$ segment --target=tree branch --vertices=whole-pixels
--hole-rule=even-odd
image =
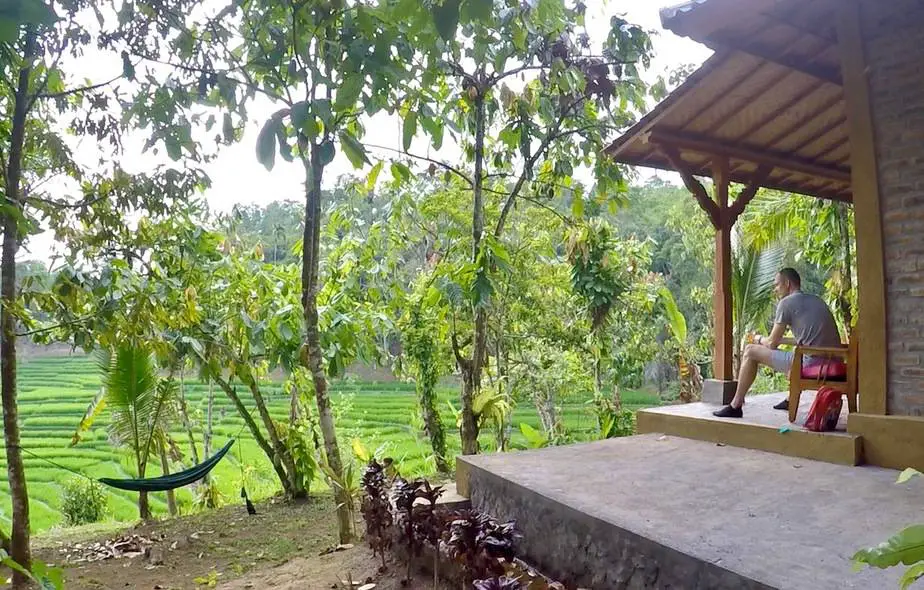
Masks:
[[[426,161],[443,168],[455,174],[465,181],[471,188],[474,184],[473,180],[461,171],[458,169],[442,161],[408,152],[403,150],[375,144],[370,144],[366,143],[365,145],[370,148],[384,150],[408,156],[419,160]]]
[[[74,88],[56,93],[40,93],[33,96],[32,103],[39,99],[52,99],[61,98],[75,94],[95,90],[107,86],[124,77],[124,74],[120,74],[107,81],[87,86]]]
[[[91,199],[87,199],[75,202],[58,201],[35,196],[27,196],[24,201],[31,202],[36,202],[57,208],[74,209],[91,206],[96,203],[106,200],[107,196],[98,196]]]
[[[48,326],[29,331],[19,333],[15,333],[17,337],[27,337],[45,333],[61,328],[74,325],[80,324],[92,319],[92,315],[60,323],[52,326]]]
[[[522,172],[510,193],[503,207],[494,232],[495,238],[499,238],[503,231],[506,220],[522,188],[536,163],[541,155],[547,150],[550,143],[556,139],[558,129],[576,105],[580,104],[586,99],[586,95],[573,101],[562,111],[553,127],[542,141],[538,149],[525,164]]]
[[[514,68],[504,72],[494,74],[489,81],[492,84],[504,79],[526,71],[532,71],[537,70],[550,69],[552,65],[540,64],[529,64]],[[623,65],[634,64],[635,62],[629,61],[618,60],[599,63],[594,63],[593,66],[605,66],[608,68],[615,65]],[[575,59],[588,60],[599,59],[595,56],[579,56]]]

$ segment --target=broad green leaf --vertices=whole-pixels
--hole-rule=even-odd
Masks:
[[[125,51],[122,51],[121,55],[122,61],[123,76],[129,80],[135,80],[135,68],[131,61],[129,54]]]
[[[527,444],[532,448],[541,448],[547,446],[548,442],[548,439],[545,435],[529,425],[525,423],[520,423],[519,428],[524,437],[527,441]]]
[[[922,476],[921,472],[915,469],[911,468],[907,468],[900,474],[896,482],[898,484],[906,483],[913,478],[918,476]]]
[[[204,359],[204,349],[201,342],[197,339],[192,337],[185,336],[182,339],[182,341],[190,346],[199,358]]]
[[[17,40],[19,32],[19,26],[17,21],[12,19],[0,17],[0,42],[5,43],[12,43]]]
[[[879,545],[859,551],[853,557],[853,561],[859,564],[865,564],[882,569],[902,564],[911,565],[924,560],[924,525],[913,525],[904,529]]]
[[[472,285],[473,304],[477,307],[482,306],[487,304],[494,292],[494,287],[490,279],[484,270],[479,270]]]
[[[182,156],[182,145],[180,142],[179,138],[174,135],[167,135],[164,140],[165,147],[170,158],[175,161],[180,159]]]
[[[4,551],[3,553],[7,556],[0,559],[0,563],[8,567],[21,573],[26,576],[30,579],[34,579],[31,573],[18,563],[11,558]]]
[[[444,0],[442,5],[433,7],[433,12],[434,20],[437,31],[444,41],[449,41],[454,40],[460,17],[460,0]]]
[[[73,447],[80,442],[82,435],[86,433],[92,426],[95,420],[106,406],[106,390],[101,387],[89,405],[83,417],[80,421],[73,435],[69,446]]]
[[[681,343],[685,342],[687,337],[687,327],[685,318],[680,311],[672,294],[666,287],[659,288],[659,297],[668,320],[671,331],[678,342]]]
[[[322,166],[325,166],[329,164],[333,161],[335,154],[335,147],[333,142],[328,140],[323,142],[318,148],[320,159]]]
[[[418,116],[417,112],[409,112],[405,118],[403,124],[403,147],[405,151],[409,150],[413,139],[416,133]]]
[[[13,2],[19,5],[19,15],[21,24],[42,24],[47,25],[56,22],[59,18],[50,4],[42,0],[19,0]]]
[[[19,34],[19,27],[26,24],[49,25],[57,21],[58,17],[50,4],[40,0],[6,0],[0,4],[0,42],[7,43],[15,42]]]
[[[225,113],[223,117],[223,138],[226,143],[230,144],[234,139],[234,128],[232,119],[230,113]]]
[[[258,161],[270,172],[273,168],[275,163],[276,147],[276,138],[277,128],[280,123],[276,117],[272,117],[265,123],[258,136],[257,141],[256,152]]]
[[[924,576],[924,562],[913,565],[907,569],[899,580],[901,590],[906,590],[915,582]]]
[[[485,22],[491,21],[493,10],[493,0],[465,0],[464,11],[468,20],[479,20]]]
[[[373,191],[377,183],[380,174],[383,167],[383,162],[379,161],[374,165],[367,178],[366,183],[366,191]]]
[[[363,463],[367,463],[371,460],[372,456],[361,440],[357,438],[352,438],[352,449],[354,456],[358,459]]]
[[[572,200],[572,215],[577,219],[583,218],[584,212],[584,201],[583,196],[579,193],[574,193]]]
[[[398,182],[405,182],[410,180],[412,175],[411,171],[408,166],[400,162],[393,162],[390,167],[393,178]]]
[[[319,99],[312,102],[312,110],[323,123],[327,126],[329,125],[332,117],[331,106],[331,102],[327,99]]]
[[[334,110],[341,111],[352,108],[361,94],[364,83],[364,78],[362,73],[351,73],[346,76],[337,90],[336,98],[334,104]]]
[[[429,306],[434,306],[438,304],[441,297],[440,290],[436,287],[431,285],[427,290],[426,295],[424,302]]]
[[[49,71],[46,85],[49,92],[54,93],[58,93],[64,91],[65,88],[60,69],[54,68]]]
[[[355,168],[362,168],[364,164],[368,164],[369,161],[366,155],[365,147],[350,133],[344,131],[339,134],[339,138],[344,152]]]
[[[291,108],[291,118],[293,127],[297,130],[304,130],[308,119],[309,111],[309,103],[306,101],[301,101],[294,104]]]

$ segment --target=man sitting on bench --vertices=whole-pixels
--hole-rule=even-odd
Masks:
[[[788,374],[794,357],[793,352],[778,350],[780,344],[799,345],[813,347],[838,347],[842,345],[838,329],[831,311],[820,297],[801,292],[801,279],[797,271],[791,268],[784,268],[775,277],[774,292],[780,299],[776,311],[774,326],[769,337],[757,336],[755,342],[746,346],[739,371],[736,393],[731,403],[713,414],[719,417],[742,418],[745,396],[755,379],[760,365],[768,366],[777,372]],[[788,398],[773,407],[779,410],[788,410]],[[806,357],[805,367],[825,361]],[[783,337],[790,328],[795,338],[791,340]]]

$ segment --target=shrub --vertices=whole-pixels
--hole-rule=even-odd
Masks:
[[[608,411],[600,413],[598,417],[600,421],[600,438],[604,439],[631,436],[636,433],[635,413],[628,409],[624,409],[618,410],[612,409]]]
[[[74,477],[64,482],[63,499],[61,509],[67,525],[73,526],[101,521],[107,509],[107,498],[101,485],[97,482],[80,477]]]

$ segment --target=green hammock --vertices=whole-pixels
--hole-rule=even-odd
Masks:
[[[190,484],[206,476],[228,452],[235,440],[231,439],[214,455],[202,463],[185,470],[172,474],[153,478],[141,479],[121,479],[99,478],[99,482],[108,486],[129,491],[146,491],[151,492],[173,490]]]

